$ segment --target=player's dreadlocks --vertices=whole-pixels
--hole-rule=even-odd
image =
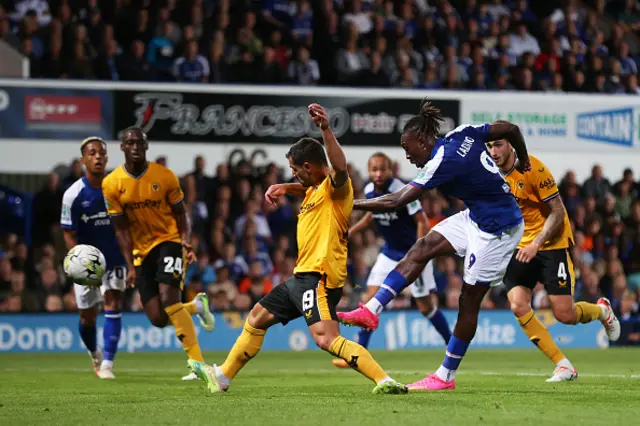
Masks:
[[[436,107],[425,97],[421,102],[419,115],[413,117],[404,125],[403,133],[409,133],[413,134],[420,139],[426,141],[437,137],[440,132],[440,124],[444,119],[440,110]]]

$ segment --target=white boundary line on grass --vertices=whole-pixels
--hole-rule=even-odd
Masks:
[[[491,371],[461,371],[456,374],[465,375],[495,376],[510,377],[550,377],[551,373],[533,372],[518,372],[510,373]],[[72,373],[81,372],[91,372],[90,368],[4,368],[0,368],[0,371],[7,372],[16,372],[33,371],[41,373],[53,373],[68,372]],[[117,368],[117,365],[114,369],[115,372],[130,373],[156,373],[160,372],[173,373],[185,373],[189,371],[188,368],[181,369],[177,368],[163,369],[137,368]],[[302,370],[280,369],[270,370],[269,374],[277,373],[288,374],[296,373],[309,374],[321,374],[340,373],[341,370],[337,369],[316,369]],[[611,374],[589,373],[579,373],[579,377],[609,378],[632,379],[640,379],[640,374]],[[386,370],[390,374],[408,374],[425,375],[426,371],[408,370]],[[249,371],[242,373],[246,375],[259,375],[264,373],[260,371]]]

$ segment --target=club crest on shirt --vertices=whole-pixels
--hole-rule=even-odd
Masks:
[[[153,182],[152,187],[153,192],[158,192],[160,189],[160,184],[156,183],[154,183]]]
[[[524,180],[519,180],[517,183],[517,185],[520,190],[524,190],[526,185],[525,184]]]

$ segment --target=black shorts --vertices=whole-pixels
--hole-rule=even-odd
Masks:
[[[324,320],[337,320],[336,309],[342,295],[342,288],[326,288],[326,276],[319,273],[301,273],[295,275],[286,281],[277,286],[268,294],[259,301],[262,306],[274,315],[284,324],[299,317],[304,316],[308,326]]]
[[[539,251],[529,264],[516,260],[517,250],[514,254],[509,264],[505,275],[504,282],[508,290],[518,286],[522,286],[533,289],[539,281],[544,285],[546,292],[550,295],[573,295],[575,280],[573,263],[569,249],[554,249],[556,250]]]
[[[159,282],[182,290],[184,273],[187,265],[185,263],[181,244],[177,242],[167,241],[159,244],[152,249],[143,260],[142,264],[136,267],[137,280],[136,281],[136,286],[140,294],[142,304],[144,305],[154,297],[159,294],[158,286]]]

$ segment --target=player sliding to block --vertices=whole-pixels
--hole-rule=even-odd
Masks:
[[[123,130],[121,148],[124,153],[125,163],[109,174],[102,183],[107,210],[115,227],[116,237],[128,267],[127,284],[138,289],[145,313],[154,326],[161,328],[173,324],[177,336],[189,358],[203,361],[193,321],[190,315],[197,314],[203,328],[210,332],[214,327],[214,318],[210,311],[206,294],[200,292],[191,303],[182,303],[183,277],[188,264],[195,262],[196,256],[191,246],[191,223],[183,202],[184,196],[177,178],[172,171],[158,164],[147,161],[148,140],[146,135],[140,128],[133,127]],[[194,375],[187,375],[182,380],[198,380]]]
[[[589,323],[597,320],[601,321],[610,340],[615,341],[620,337],[620,325],[607,298],[602,298],[595,304],[584,302],[574,303],[573,296],[575,278],[571,250],[573,243],[573,236],[569,219],[553,176],[547,167],[534,156],[530,156],[531,171],[523,174],[516,170],[517,157],[508,141],[499,140],[486,143],[489,152],[509,184],[523,213],[525,224],[525,233],[508,266],[504,281],[507,288],[511,308],[523,330],[534,344],[556,364],[556,369],[547,382],[569,381],[577,379],[578,373],[556,344],[547,329],[534,313],[531,307],[531,292],[538,282],[543,283],[550,300],[555,318],[565,324]]]
[[[491,286],[501,282],[512,254],[524,232],[523,218],[519,207],[507,183],[486,150],[485,143],[492,140],[508,139],[521,160],[517,167],[524,172],[530,168],[526,145],[518,127],[509,123],[498,123],[475,126],[461,125],[441,139],[437,138],[442,118],[441,112],[424,99],[419,114],[408,121],[403,130],[401,144],[409,161],[422,169],[412,182],[394,193],[368,200],[355,200],[354,209],[378,212],[396,210],[420,198],[423,191],[438,187],[446,194],[462,200],[468,208],[436,225],[427,236],[418,240],[397,266],[385,279],[375,297],[355,311],[338,314],[341,321],[347,324],[373,329],[378,328],[380,312],[395,296],[416,279],[429,261],[438,256],[456,254],[464,258],[464,281],[459,301],[459,312],[453,335],[448,344],[444,361],[435,373],[418,382],[408,386],[410,390],[435,390],[454,389],[456,372],[476,331],[481,302]]]
[[[85,167],[85,175],[68,188],[63,197],[61,220],[66,245],[69,250],[78,244],[88,244],[98,248],[104,255],[107,262],[107,269],[102,280],[102,285],[98,288],[74,284],[75,297],[80,314],[79,334],[90,354],[94,370],[100,379],[114,379],[113,365],[122,329],[121,314],[126,274],[125,262],[118,245],[114,231],[106,211],[101,185],[105,175],[108,158],[106,143],[98,137],[89,137],[82,142],[80,148],[82,156],[81,160]],[[104,354],[97,345],[96,319],[98,314],[98,304],[104,300],[105,321],[103,330]]]
[[[415,200],[404,208],[392,213],[375,213],[367,212],[360,221],[349,230],[350,235],[367,227],[375,220],[376,226],[379,233],[384,238],[385,243],[369,275],[367,282],[367,299],[371,299],[388,273],[395,268],[397,264],[406,254],[418,238],[424,237],[428,230],[428,222],[419,200]],[[447,321],[442,312],[438,310],[435,278],[433,272],[433,260],[426,266],[416,281],[410,285],[411,292],[421,313],[428,318],[447,344],[451,336],[451,332]],[[371,181],[365,186],[365,194],[367,199],[373,198],[399,190],[405,185],[402,181],[393,177],[391,160],[385,153],[375,153],[370,158],[368,164],[369,177]],[[358,343],[364,347],[368,347],[369,342],[372,331],[363,329],[358,332]],[[334,359],[333,364],[344,369],[348,367],[345,361],[340,359]]]
[[[287,155],[293,175],[300,183],[272,185],[264,195],[269,203],[275,204],[279,198],[288,194],[303,198],[298,217],[297,232],[298,257],[293,277],[276,287],[256,304],[249,314],[243,330],[222,366],[209,366],[197,360],[189,360],[189,366],[207,385],[210,392],[225,392],[229,387],[231,381],[237,374],[260,350],[267,330],[277,323],[285,324],[303,315],[314,341],[320,348],[343,360],[351,367],[376,383],[374,393],[398,394],[407,392],[407,388],[389,377],[364,347],[341,336],[336,314],[336,307],[341,298],[342,290],[347,274],[347,242],[348,220],[353,207],[353,189],[351,180],[348,174],[346,157],[329,126],[329,121],[325,111],[319,104],[311,104],[309,110],[312,120],[321,129],[325,150],[320,142],[310,138],[304,138],[292,145]]]

